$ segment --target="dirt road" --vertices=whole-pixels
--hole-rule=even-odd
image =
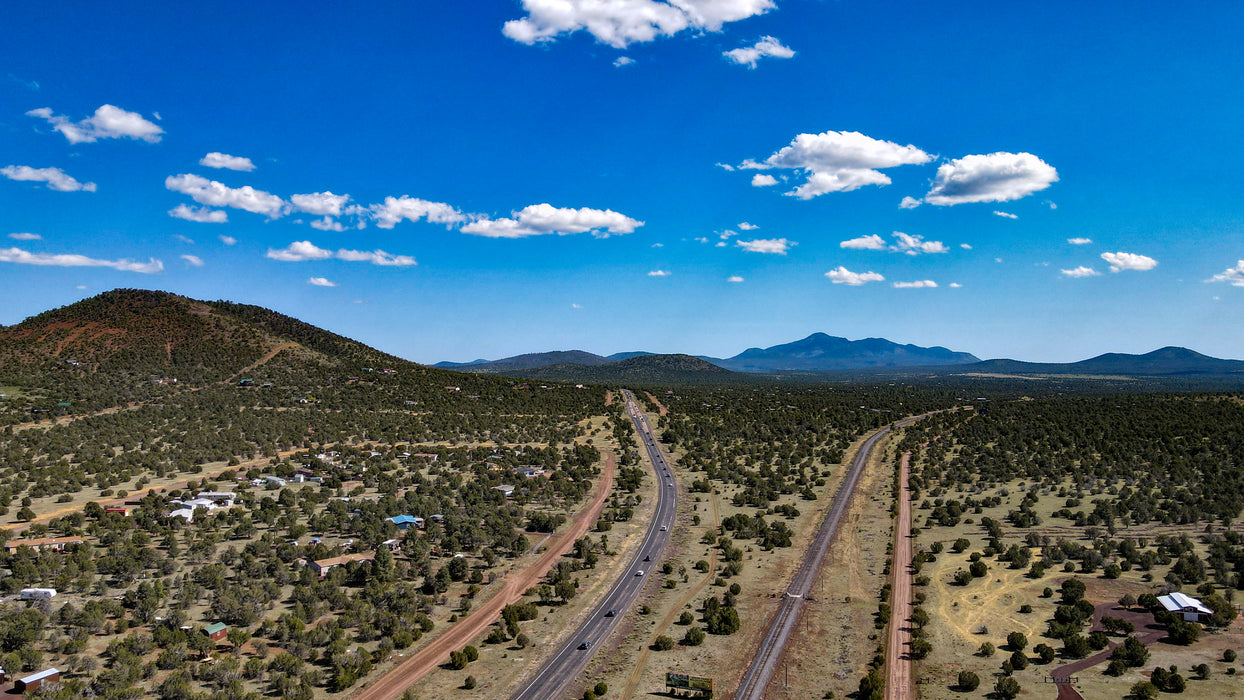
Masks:
[[[648,392],[645,392],[645,395],[657,406],[660,416],[665,416],[668,412],[667,408],[662,405],[656,398],[655,396]]]
[[[498,617],[503,607],[521,599],[525,591],[537,583],[596,521],[612,488],[615,468],[615,456],[607,452],[603,470],[592,499],[574,518],[565,534],[534,563],[525,570],[509,574],[500,593],[456,623],[449,630],[373,683],[354,695],[352,700],[391,700],[400,696],[406,688],[447,660],[450,652],[458,650],[483,634]]]
[[[892,565],[893,579],[888,643],[886,649],[887,679],[884,700],[910,700],[914,696],[912,689],[911,660],[909,650],[911,639],[910,619],[912,610],[912,574],[911,507],[908,481],[910,452],[902,454],[899,469],[898,514],[895,523],[895,535]]]

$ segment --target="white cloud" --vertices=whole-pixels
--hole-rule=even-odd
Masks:
[[[1048,200],[1045,201],[1045,202],[1051,210],[1056,210],[1058,207],[1056,203],[1052,201]]]
[[[734,275],[736,276],[731,276],[727,278],[727,281],[731,283],[740,283],[744,282],[744,278],[741,276]]]
[[[417,264],[413,257],[401,255],[393,255],[381,250],[363,251],[340,249],[335,252],[315,246],[309,241],[297,241],[282,249],[269,249],[265,257],[284,262],[299,262],[334,258],[350,262],[366,262],[380,266],[409,267]]]
[[[27,166],[19,166],[11,165],[0,169],[0,173],[12,180],[20,181],[45,182],[49,189],[66,192],[77,191],[95,192],[97,188],[94,182],[81,183],[58,168],[51,167],[38,169]]]
[[[386,197],[382,204],[374,204],[369,208],[370,214],[380,228],[391,229],[404,220],[415,222],[425,218],[429,222],[449,225],[466,220],[465,216],[457,209],[445,203],[428,201],[403,195],[401,198]]]
[[[614,67],[623,67],[635,63],[635,60],[627,56],[622,56],[615,59],[613,63]]]
[[[205,155],[200,161],[200,165],[213,168],[247,172],[253,171],[256,167],[249,158],[230,155],[218,152],[212,152]]]
[[[884,239],[878,235],[872,234],[840,242],[840,247],[846,249],[869,250],[883,250],[887,247]]]
[[[333,251],[316,247],[309,241],[298,241],[290,244],[286,249],[269,249],[266,255],[268,258],[284,262],[296,262],[328,259],[333,256]]]
[[[179,234],[174,234],[173,238],[183,243],[190,245],[194,245],[195,241],[189,237]]]
[[[901,201],[899,205],[901,209],[913,209],[918,207],[922,204],[921,200],[906,195]]]
[[[227,246],[232,246],[236,244],[237,240],[233,237],[225,235],[220,235],[219,238],[220,241]]]
[[[759,239],[748,241],[741,240],[737,241],[737,245],[747,251],[756,253],[786,255],[789,248],[798,244],[794,242],[789,241],[785,238],[780,238],[776,239]]]
[[[870,282],[875,282],[884,281],[885,278],[880,274],[872,271],[860,273],[853,272],[842,266],[825,273],[825,276],[830,279],[833,284],[845,284],[851,286],[860,286]]]
[[[350,200],[350,195],[336,195],[329,191],[324,192],[292,195],[290,199],[293,206],[296,210],[319,216],[340,216],[344,205]]]
[[[157,273],[163,271],[163,264],[159,259],[151,258],[146,263],[134,261],[128,259],[110,260],[96,259],[76,254],[58,254],[32,253],[15,247],[0,250],[0,262],[46,266],[73,267],[105,267],[117,270],[149,274]]]
[[[76,289],[80,290],[84,290],[88,289],[87,285],[76,285]]]
[[[571,306],[572,309],[581,309],[583,308],[580,304],[576,303],[572,303]]]
[[[719,31],[723,24],[762,14],[776,6],[771,0],[520,0],[527,16],[504,23],[502,33],[510,39],[529,45],[554,41],[561,35],[586,30],[599,42],[621,49],[634,42],[648,42],[686,30]]]
[[[29,241],[34,240],[42,240],[42,236],[36,233],[22,232],[17,232],[13,233],[9,233],[8,237],[15,240]]]
[[[389,254],[382,250],[368,251],[360,251],[341,249],[336,252],[335,257],[341,260],[353,262],[367,262],[379,266],[409,267],[417,264],[415,259],[410,256]]]
[[[655,248],[663,248],[665,244],[661,243],[655,243],[650,246],[650,247]]]
[[[963,244],[960,244],[960,248],[966,250],[971,250],[974,248],[969,244],[965,243],[961,243]]]
[[[1014,220],[1019,218],[1014,214],[998,210],[993,210],[993,215]]]
[[[72,144],[94,142],[99,139],[122,138],[140,139],[152,143],[160,142],[164,130],[135,113],[107,104],[98,108],[93,116],[75,123],[65,116],[53,114],[52,110],[46,107],[28,111],[27,115],[44,119],[57,131],[61,132]]]
[[[800,134],[787,146],[760,162],[748,160],[739,166],[746,169],[791,169],[806,175],[806,181],[787,195],[807,199],[830,192],[847,192],[869,185],[888,185],[892,180],[878,170],[908,164],[921,164],[929,162],[932,156],[911,145],[903,146],[896,143],[874,139],[857,132],[842,132],[829,131],[819,134]]]
[[[1150,257],[1138,254],[1122,252],[1104,252],[1100,257],[1110,265],[1110,271],[1116,273],[1124,270],[1147,271],[1157,266],[1157,261]]]
[[[307,279],[307,284],[322,287],[337,287],[338,284],[323,277],[312,277]]]
[[[719,238],[723,241],[728,240],[734,236],[738,235],[738,233],[732,230],[726,230],[719,233]]]
[[[230,207],[265,215],[271,218],[278,218],[285,213],[287,204],[278,196],[246,186],[239,188],[230,188],[222,183],[191,174],[183,174],[166,178],[166,188],[189,196],[195,201],[201,204],[218,207]]]
[[[934,183],[924,201],[939,206],[978,202],[1002,202],[1016,200],[1046,188],[1059,179],[1055,169],[1033,154],[999,152],[985,155],[971,155],[945,163],[938,168]]]
[[[205,263],[200,257],[188,254],[184,254],[179,257],[184,260],[188,265],[196,267],[202,267]]]
[[[1068,238],[1067,241],[1068,243],[1074,245],[1084,245],[1091,244],[1092,240],[1088,238],[1080,237]]]
[[[462,226],[460,230],[464,233],[495,238],[521,238],[530,236],[550,234],[566,235],[591,232],[598,237],[606,237],[610,234],[629,234],[645,223],[611,210],[560,208],[544,203],[529,206],[512,214],[513,218],[490,219],[482,218]]]
[[[892,286],[899,289],[926,288],[937,288],[938,286],[936,282],[931,280],[917,280],[919,281],[905,282],[895,282]]]
[[[344,231],[344,225],[328,216],[325,216],[321,219],[317,219],[310,222],[310,226],[319,230],[340,232]]]
[[[647,276],[652,277],[667,277],[673,274],[669,271],[660,269],[648,271]]]
[[[718,162],[714,165],[729,172],[733,172],[737,169],[732,165]]]
[[[1084,278],[1098,276],[1102,273],[1090,267],[1084,266],[1079,266],[1072,269],[1060,269],[1060,273],[1064,276],[1072,278]]]
[[[894,251],[905,253],[909,255],[947,253],[948,249],[941,241],[924,241],[923,236],[907,234],[896,230],[893,235],[898,241],[890,248]]]
[[[1216,275],[1204,281],[1208,282],[1226,282],[1235,287],[1244,287],[1244,260],[1239,260],[1235,267],[1229,268],[1222,273]]]
[[[749,231],[754,230],[760,227],[745,221],[738,224],[737,228],[743,231]]]
[[[707,244],[710,240],[706,237],[698,237],[694,238],[694,240],[699,243],[703,244]]]
[[[208,223],[227,223],[227,213],[222,210],[216,210],[205,207],[191,207],[184,204],[180,204],[173,209],[168,211],[168,214],[173,217],[195,222]]]
[[[776,185],[779,181],[773,176],[768,174],[758,173],[753,176],[751,183],[752,187],[764,187]]]
[[[962,288],[963,285],[959,283],[955,282],[956,283],[950,283],[948,286],[951,288],[956,288],[954,289]]]
[[[785,46],[777,39],[771,36],[764,36],[761,40],[751,47],[743,47],[724,52],[723,55],[735,64],[746,65],[753,70],[761,58],[769,57],[786,59],[791,58],[795,55],[795,51]]]

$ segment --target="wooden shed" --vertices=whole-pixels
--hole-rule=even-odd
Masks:
[[[220,622],[210,625],[203,629],[203,632],[214,641],[219,642],[225,639],[227,634],[227,625]]]
[[[53,683],[59,680],[60,676],[60,671],[55,668],[51,668],[29,675],[19,679],[15,683],[14,690],[24,693],[36,690],[41,687],[44,683]]]

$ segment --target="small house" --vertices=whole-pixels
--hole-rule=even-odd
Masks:
[[[116,514],[128,518],[131,514],[131,509],[127,507],[105,507],[105,513],[110,514]]]
[[[20,599],[24,601],[37,600],[50,600],[56,597],[57,593],[56,589],[52,588],[27,588],[21,590],[19,594]]]
[[[197,493],[195,499],[207,499],[212,501],[218,507],[231,507],[237,499],[236,492],[205,492]]]
[[[349,554],[322,560],[311,561],[307,564],[318,574],[319,578],[323,579],[334,567],[360,561],[367,561],[369,562],[374,560],[374,553],[358,553],[354,554]]]
[[[56,538],[47,538],[21,539],[8,541],[5,546],[9,554],[15,554],[19,548],[25,546],[37,551],[49,550],[54,551],[64,551],[66,546],[71,545],[81,544],[85,541],[79,537],[68,537]]]
[[[400,540],[396,539],[390,539],[382,542],[382,546],[389,550],[391,552],[396,552],[400,551]]]
[[[507,498],[511,497],[515,489],[515,486],[508,484],[503,484],[492,488],[504,494],[503,495]]]
[[[1183,620],[1191,622],[1206,622],[1214,612],[1203,605],[1201,601],[1177,591],[1167,595],[1158,597],[1158,601],[1166,611],[1176,614],[1181,615]]]
[[[202,632],[215,642],[219,642],[225,639],[227,635],[227,627],[224,623],[218,622],[210,625],[203,629]]]
[[[423,518],[404,514],[388,518],[388,520],[394,523],[400,531],[404,531],[412,526],[423,527]]]
[[[14,690],[20,693],[24,693],[36,690],[46,683],[54,683],[58,681],[60,677],[60,671],[55,668],[50,668],[18,679],[15,683]]]

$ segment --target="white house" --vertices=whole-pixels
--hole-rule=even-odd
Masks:
[[[1197,599],[1177,591],[1167,595],[1158,597],[1158,601],[1168,612],[1181,614],[1185,621],[1196,622],[1205,622],[1214,612],[1205,606]]]

